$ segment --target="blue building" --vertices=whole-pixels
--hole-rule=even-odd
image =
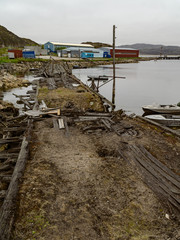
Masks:
[[[81,55],[82,60],[83,59],[88,58],[94,58],[94,53],[86,52],[82,52]]]
[[[22,55],[23,53],[23,58],[35,58],[35,52],[30,50],[23,50]]]
[[[85,50],[81,52],[81,58],[103,58],[103,56],[104,52],[100,49],[93,48],[86,50]]]
[[[56,52],[58,48],[67,48],[71,47],[78,48],[84,48],[82,47],[89,48],[93,48],[93,46],[89,44],[80,44],[66,43],[50,42],[48,42],[44,44],[44,49],[46,49],[50,52]]]

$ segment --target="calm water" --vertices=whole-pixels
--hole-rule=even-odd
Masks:
[[[11,89],[3,93],[3,100],[6,101],[13,103],[15,107],[20,108],[24,105],[18,104],[16,103],[19,98],[16,98],[13,94],[13,93],[18,95],[22,95],[27,94],[25,93],[29,90],[32,90],[32,85],[27,86],[29,87],[23,87]],[[36,78],[32,75],[28,75],[30,74],[26,75],[23,78],[29,81],[30,82],[31,82],[35,79],[39,79],[40,78]]]
[[[116,64],[116,76],[123,76],[127,79],[116,79],[116,97],[115,101],[116,105],[116,110],[123,109],[128,112],[132,112],[138,114],[143,114],[142,107],[144,105],[156,103],[163,104],[172,104],[180,102],[180,60],[163,60],[159,61],[148,61],[130,64]],[[105,75],[112,76],[112,65],[107,66],[100,66],[96,68],[82,69],[77,69],[73,70],[73,74],[75,75],[85,83],[87,83],[87,75]],[[100,93],[106,97],[107,99],[112,100],[112,81],[100,88]]]

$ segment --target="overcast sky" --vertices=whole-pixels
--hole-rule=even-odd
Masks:
[[[84,41],[96,41],[108,43],[112,44],[112,31],[113,25],[117,25],[116,34],[116,45],[139,43],[147,43],[169,45],[180,45],[180,0],[0,0],[0,24],[17,35],[21,37],[29,38],[39,43],[44,43],[48,41],[53,41],[75,43],[80,43]]]

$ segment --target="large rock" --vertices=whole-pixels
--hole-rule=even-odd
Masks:
[[[6,72],[4,72],[0,77],[0,89],[4,90],[7,89],[20,87],[25,86],[27,86],[29,83],[30,82],[22,78],[19,78]]]

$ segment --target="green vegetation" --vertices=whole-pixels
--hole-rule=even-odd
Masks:
[[[48,59],[44,59],[38,58],[33,59],[27,58],[28,59],[22,58],[10,59],[7,57],[0,57],[0,64],[5,63],[15,63],[30,62],[44,62],[48,61]]]
[[[0,56],[2,56],[6,54],[8,54],[8,48],[4,47],[5,48],[0,48]]]
[[[121,62],[126,61],[131,59],[134,60],[141,60],[141,58],[139,57],[133,57],[135,58],[129,57],[130,58],[126,57],[128,58],[116,58],[115,61],[123,61]],[[113,60],[113,58],[93,58],[90,60],[95,61],[107,61],[112,62]]]

